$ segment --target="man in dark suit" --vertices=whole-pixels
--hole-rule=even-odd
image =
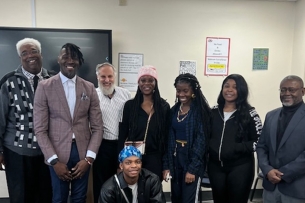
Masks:
[[[97,94],[93,84],[76,76],[76,72],[84,61],[83,56],[78,47],[73,44],[67,43],[62,48],[58,57],[58,62],[60,66],[60,73],[48,80],[41,82],[36,91],[34,103],[34,128],[38,141],[50,170],[53,190],[53,202],[66,202],[71,188],[71,201],[84,203],[86,199],[89,170],[97,154],[102,138],[102,117]]]
[[[257,152],[259,165],[265,177],[263,181],[264,190],[263,197],[263,203],[305,203],[305,118],[305,105],[302,99],[304,95],[304,84],[302,79],[297,76],[291,75],[284,78],[280,84],[280,97],[283,107],[273,110],[267,114],[261,136],[257,146]]]

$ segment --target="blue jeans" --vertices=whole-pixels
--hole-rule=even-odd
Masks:
[[[67,203],[70,189],[71,187],[71,193],[70,200],[71,198],[71,203],[85,203],[86,201],[87,188],[90,169],[90,167],[87,171],[82,177],[81,179],[76,179],[69,182],[70,181],[63,181],[59,179],[55,172],[55,171],[51,165],[50,168],[49,166],[51,176],[53,192],[53,197],[52,202],[55,203]],[[77,147],[75,142],[72,143],[72,144],[69,161],[68,160],[67,166],[70,171],[79,161],[80,161],[78,152]]]

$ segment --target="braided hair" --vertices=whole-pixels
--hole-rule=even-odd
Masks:
[[[154,92],[152,97],[153,101],[153,104],[154,112],[158,128],[157,129],[157,139],[161,141],[161,144],[164,144],[164,134],[162,137],[162,131],[167,127],[165,126],[166,120],[166,114],[165,110],[164,105],[166,105],[166,101],[165,100],[161,98],[158,86],[157,80],[155,80],[155,87]],[[141,105],[143,102],[143,95],[138,86],[137,91],[132,103],[130,116],[129,119],[129,124],[131,131],[130,135],[134,135],[136,131],[137,127],[137,122],[134,122],[138,120],[138,110]],[[163,145],[158,145],[161,146]]]
[[[80,49],[77,45],[70,43],[65,43],[67,44],[63,45],[61,49],[66,49],[66,53],[69,54],[70,54],[71,58],[78,58],[80,66],[84,63],[84,60],[83,55],[80,50]]]
[[[206,141],[207,144],[210,136],[211,128],[211,110],[207,100],[206,99],[201,90],[201,87],[198,80],[197,79],[194,75],[187,73],[184,74],[180,74],[175,80],[174,86],[176,87],[178,83],[186,83],[190,85],[194,94],[195,98],[193,100],[197,112],[198,112],[196,120],[200,122],[201,120],[203,123],[203,128]],[[180,104],[180,102],[177,97],[176,99],[176,103]],[[207,146],[206,149],[208,148]]]
[[[249,109],[253,107],[248,103],[248,96],[249,92],[247,83],[243,77],[244,76],[242,76],[238,74],[232,74],[228,76],[227,76],[223,82],[221,88],[221,90],[219,94],[217,102],[219,106],[223,108],[225,104],[225,100],[223,96],[223,88],[226,82],[230,79],[235,81],[236,85],[237,97],[235,101],[236,109],[236,121],[239,126],[239,131],[238,135],[241,139],[244,133],[246,133],[248,122],[249,124],[251,117],[250,119]]]

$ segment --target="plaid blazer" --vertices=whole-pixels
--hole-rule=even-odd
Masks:
[[[64,90],[59,74],[49,79],[40,82],[35,93],[34,106],[34,130],[36,134],[39,146],[40,146],[46,160],[56,154],[61,162],[66,163],[68,162],[70,155],[72,139],[72,134],[74,133],[79,154],[80,159],[84,159],[88,150],[95,152],[97,154],[102,138],[102,117],[97,93],[93,84],[77,76],[76,81],[76,100],[73,118],[71,118],[69,107],[66,98]]]

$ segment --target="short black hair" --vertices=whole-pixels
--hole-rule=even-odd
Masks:
[[[66,43],[66,44],[62,46],[61,50],[64,49],[66,49],[66,52],[70,54],[72,58],[78,57],[77,58],[79,59],[79,63],[81,66],[84,62],[83,54],[81,53],[80,48],[76,45],[72,43]]]

